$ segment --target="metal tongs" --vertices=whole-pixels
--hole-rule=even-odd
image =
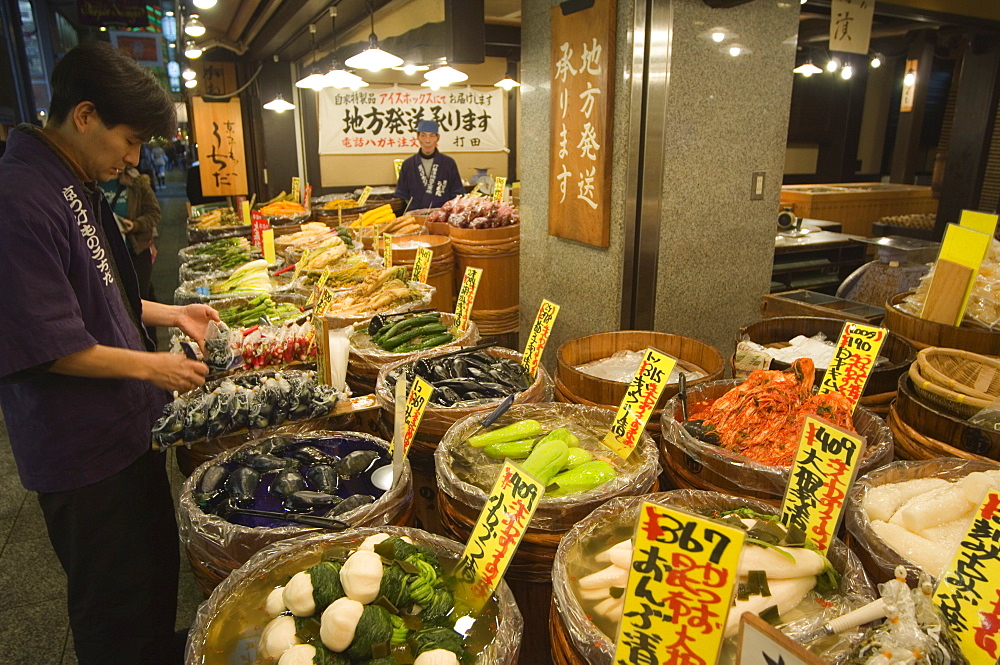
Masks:
[[[329,517],[306,515],[251,509],[240,508],[227,501],[219,507],[216,514],[225,519],[233,515],[241,515],[266,518],[337,531],[348,529],[350,525],[342,521]]]
[[[688,419],[688,408],[686,384],[686,375],[682,372],[680,372],[678,380],[678,396],[681,407],[682,418],[685,423]]]
[[[379,330],[386,325],[386,320],[391,317],[396,317],[431,312],[436,310],[433,308],[421,308],[393,314],[376,314],[369,323],[367,331],[370,336],[374,336]]]

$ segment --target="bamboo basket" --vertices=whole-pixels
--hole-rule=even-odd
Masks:
[[[922,398],[915,389],[908,375],[900,377],[897,400],[892,408],[898,421],[921,435],[922,439],[911,437],[913,441],[906,444],[928,444],[932,447],[930,453],[931,457],[946,456],[959,456],[969,459],[1000,460],[1000,431],[972,424],[965,419],[957,417]]]
[[[922,375],[920,365],[915,361],[909,369],[908,375],[917,394],[926,401],[949,413],[964,419],[968,419],[990,404],[993,400],[979,400],[944,388]]]
[[[838,319],[815,317],[775,317],[761,320],[743,328],[736,335],[736,343],[746,340],[763,345],[785,342],[798,335],[809,337],[821,333],[836,344],[845,321]],[[898,335],[890,332],[884,342],[880,352],[889,361],[872,369],[860,403],[867,407],[866,397],[877,397],[872,403],[888,405],[893,399],[885,393],[895,393],[899,376],[905,373],[916,357],[916,349],[909,342]],[[785,370],[790,364],[772,359],[771,369]],[[817,367],[815,380],[818,387],[826,371]],[[737,375],[734,368],[734,379],[743,375]]]
[[[886,304],[886,314],[883,322],[883,326],[908,340],[918,349],[929,347],[944,347],[958,349],[985,355],[1000,356],[1000,331],[994,331],[981,327],[967,326],[952,326],[922,319],[899,309],[898,304],[912,293],[901,293],[890,298]]]
[[[1000,360],[993,358],[960,350],[930,347],[920,351],[917,357],[916,367],[911,367],[910,376],[919,391],[927,391],[944,400],[951,410],[963,416],[970,417],[1000,399]]]
[[[680,400],[675,397],[666,406],[661,417],[662,437],[660,442],[661,464],[682,488],[706,489],[737,496],[750,497],[772,502],[781,502],[787,484],[790,467],[774,467],[755,462],[724,448],[699,441],[686,432],[681,425],[682,415]],[[891,433],[883,420],[864,407],[858,406],[854,413],[855,430],[867,440],[859,472],[863,473],[892,461],[893,443]],[[741,384],[742,380],[725,380],[702,384],[688,391],[688,401],[690,405],[719,398],[729,390]]]

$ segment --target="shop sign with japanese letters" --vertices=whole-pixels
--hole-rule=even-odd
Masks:
[[[549,202],[549,235],[607,248],[610,240],[610,209],[614,80],[614,37],[616,10],[615,0],[594,0],[593,6],[564,15],[562,5],[551,8],[551,94]]]
[[[372,86],[355,91],[329,88],[318,91],[319,154],[367,154],[416,152],[419,148],[416,127],[420,120],[432,120],[438,123],[440,130],[439,148],[443,153],[466,152],[498,152],[506,149],[506,132],[505,91],[497,88],[485,89],[452,87],[434,92],[423,86]]]
[[[207,196],[231,196],[248,193],[246,164],[240,100],[236,97],[225,103],[206,102],[197,96],[191,99],[193,111],[194,129],[198,144],[200,163],[200,175],[203,194]]]

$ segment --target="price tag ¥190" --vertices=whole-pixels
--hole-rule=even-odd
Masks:
[[[836,533],[848,491],[857,472],[864,449],[864,440],[825,421],[807,416],[805,421],[782,505],[781,520],[787,527],[798,527],[821,552],[826,552]]]
[[[676,360],[669,356],[653,349],[647,349],[636,375],[627,390],[613,421],[611,429],[603,439],[603,443],[622,458],[626,460],[639,441],[647,422],[668,382]]]
[[[512,558],[545,491],[545,486],[507,459],[494,485],[454,571],[456,577],[465,589],[468,601],[476,611],[480,610],[500,582]]]
[[[641,507],[635,533],[632,557],[613,663],[617,665],[630,665],[634,663],[715,663],[724,637],[727,616],[737,579],[736,570],[744,539],[744,531],[711,520],[645,501]]]
[[[482,269],[478,268],[468,267],[466,269],[458,295],[455,313],[455,320],[457,327],[463,331],[467,330],[470,317],[479,283],[482,273]]]
[[[413,267],[411,280],[417,282],[426,283],[429,276],[429,271],[433,256],[433,251],[427,247],[420,247],[417,251]]]
[[[853,409],[858,405],[866,384],[887,334],[885,329],[847,321],[842,329],[836,349],[818,390],[818,395],[837,391],[845,395],[851,401]]]
[[[1000,493],[991,490],[975,512],[971,523],[950,564],[938,582],[932,599],[951,629],[962,652],[971,665],[994,665],[1000,656],[1000,536]]]
[[[522,358],[522,364],[531,375],[535,377],[542,356],[560,307],[552,302],[543,299],[528,339]]]

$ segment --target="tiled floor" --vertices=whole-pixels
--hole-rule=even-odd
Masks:
[[[4,601],[0,610],[0,660],[7,665],[60,665],[76,663],[66,609],[66,579],[49,542],[36,494],[25,491],[19,481],[3,421],[0,414],[0,587]],[[185,216],[184,172],[174,171],[168,175],[167,189],[157,193],[163,210],[158,246],[160,253],[153,270],[154,289],[160,301],[171,303],[177,280],[177,249],[186,245],[184,225]],[[194,583],[182,551],[177,623],[178,630],[190,626],[198,606],[205,599]],[[168,453],[167,465],[175,495],[183,479],[177,470],[173,453]]]

